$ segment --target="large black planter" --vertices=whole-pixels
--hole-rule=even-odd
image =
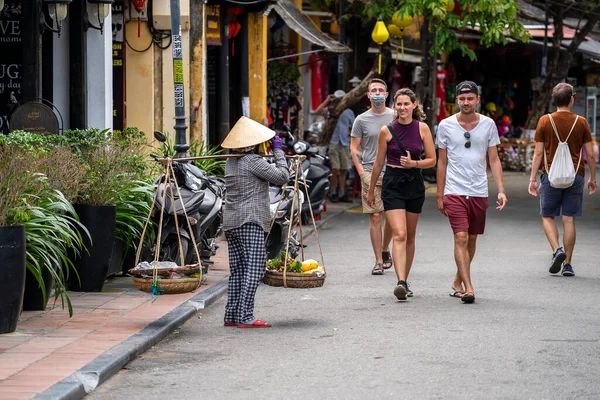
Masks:
[[[113,246],[111,260],[107,277],[108,277],[122,273],[127,273],[129,269],[134,267],[136,252],[135,248],[131,245],[125,252],[125,245],[121,239],[115,238]]]
[[[26,248],[25,233],[24,226],[18,226],[0,227],[0,259],[2,262],[0,265],[0,334],[15,332],[22,305],[24,292],[26,267]]]
[[[116,217],[116,209],[114,205],[99,206],[97,205],[73,205],[79,217],[81,222],[88,230],[92,239],[92,243],[90,243],[88,237],[84,236],[84,244],[88,252],[83,251],[80,257],[72,257],[76,269],[79,275],[80,283],[77,280],[74,273],[70,274],[69,286],[70,290],[77,291],[94,292],[101,291],[109,269],[115,233]]]
[[[25,283],[25,290],[22,309],[25,311],[36,311],[45,310],[47,305],[48,299],[50,296],[50,292],[52,288],[52,275],[48,268],[44,268],[42,271],[42,278],[46,294],[46,300],[44,301],[43,293],[35,276],[27,268]]]

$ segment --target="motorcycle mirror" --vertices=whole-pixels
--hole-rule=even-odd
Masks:
[[[166,142],[166,137],[162,132],[158,131],[154,131],[154,138],[158,141],[162,143]]]

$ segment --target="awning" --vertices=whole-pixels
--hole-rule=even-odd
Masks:
[[[579,46],[576,51],[581,53],[587,57],[596,59],[600,59],[600,42],[593,40],[589,39],[581,42]],[[564,50],[571,44],[571,40],[563,40],[561,43],[561,49]],[[538,40],[531,40],[527,43],[531,45],[543,46],[543,42]],[[550,37],[547,44],[549,48],[553,47],[551,38]]]
[[[294,0],[277,0],[273,8],[284,21],[289,28],[293,30],[302,37],[315,45],[322,47],[328,52],[341,53],[352,52],[352,49],[331,38],[320,30],[309,17],[303,14],[297,6]]]

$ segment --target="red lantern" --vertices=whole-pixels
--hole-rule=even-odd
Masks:
[[[135,9],[138,13],[138,38],[140,37],[141,33],[141,20],[139,15],[143,10],[146,0],[132,0],[132,3]]]

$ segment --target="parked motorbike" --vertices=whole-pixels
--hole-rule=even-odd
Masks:
[[[304,141],[300,140],[295,142],[293,146],[295,154],[308,156],[302,162],[302,168],[304,173],[304,177],[308,186],[303,188],[305,198],[310,199],[310,206],[308,201],[305,201],[302,207],[301,215],[303,223],[307,223],[311,221],[310,207],[312,208],[312,213],[314,217],[319,216],[324,209],[326,196],[329,191],[331,171],[325,164],[327,157],[320,155],[315,147]],[[298,180],[304,180],[300,176]]]
[[[218,237],[222,232],[222,208],[225,191],[225,183],[221,178],[207,176],[204,172],[189,161],[173,162],[174,177],[179,187],[179,194],[174,183],[167,183],[164,174],[155,181],[157,196],[152,215],[156,227],[160,224],[160,215],[163,208],[163,194],[164,196],[164,213],[162,221],[159,261],[172,261],[182,265],[188,265],[198,263],[197,254],[192,245],[192,235],[196,243],[200,257],[200,262],[205,272],[213,263],[210,258],[216,254]],[[144,261],[153,261],[156,249],[156,243],[148,244],[142,253]],[[167,140],[165,135],[160,132],[154,132],[155,139],[163,143]],[[176,219],[178,225],[184,259],[181,261]],[[184,212],[180,199],[182,199],[187,217],[186,221]],[[171,197],[171,187],[173,191],[174,203]],[[156,160],[160,157],[153,155]],[[163,156],[168,158],[168,153]]]
[[[304,195],[302,190],[299,190],[299,195],[294,204],[294,210],[292,214],[292,207],[294,192],[294,177],[292,176],[286,188],[275,186],[269,186],[270,206],[271,217],[274,219],[267,241],[267,253],[269,259],[276,258],[282,250],[288,249],[288,255],[293,258],[296,257],[300,248],[300,239],[298,231],[295,229],[298,225],[298,210],[304,202]],[[289,246],[287,244],[287,240],[290,224],[292,225],[290,237]],[[303,187],[303,183],[299,182],[299,187]],[[299,201],[300,207],[298,205]]]

